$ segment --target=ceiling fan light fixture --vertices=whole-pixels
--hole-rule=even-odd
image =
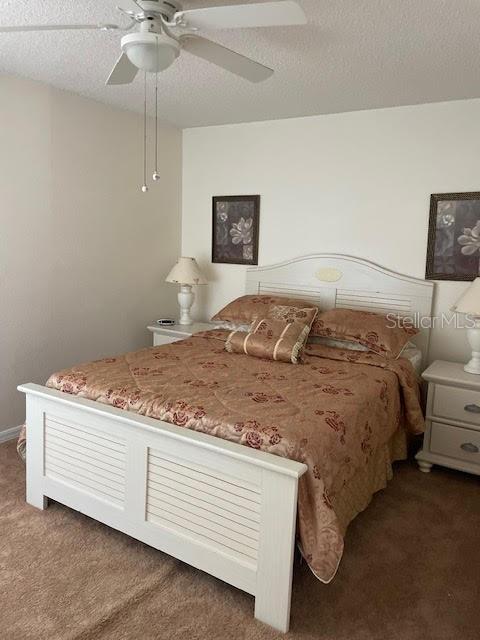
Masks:
[[[177,41],[164,34],[146,33],[133,33],[123,37],[121,41],[121,46],[122,50],[133,64],[140,69],[147,72],[157,73],[166,69],[173,63],[180,53],[180,46]]]

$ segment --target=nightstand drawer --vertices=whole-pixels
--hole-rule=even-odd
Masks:
[[[473,424],[480,425],[480,392],[461,388],[445,386],[436,384],[434,392],[433,416],[468,422]]]
[[[432,422],[430,449],[432,453],[443,455],[466,461],[480,464],[480,431],[476,431],[460,427]]]

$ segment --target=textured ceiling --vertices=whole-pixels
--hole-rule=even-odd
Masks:
[[[309,25],[263,29],[229,30],[203,34],[275,69],[275,75],[264,83],[251,84],[184,52],[172,67],[159,76],[160,96],[160,114],[163,120],[185,127],[281,118],[476,97],[480,97],[480,0],[298,0],[308,17]],[[120,34],[113,32],[69,32],[0,34],[0,73],[17,74],[130,110],[142,111],[143,93],[141,76],[131,86],[105,87],[104,82],[119,53]],[[0,0],[0,25],[66,22],[110,22],[123,20],[114,7],[123,0]],[[184,0],[184,8],[236,4],[236,0]]]

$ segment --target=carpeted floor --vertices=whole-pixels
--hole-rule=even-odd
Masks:
[[[480,634],[480,478],[437,468],[429,475],[420,474],[412,463],[397,464],[395,479],[349,527],[343,561],[332,585],[321,585],[299,561],[295,571],[291,631],[284,637],[253,619],[253,598],[225,584],[54,502],[44,513],[24,504],[24,468],[11,442],[0,446],[0,639],[5,640],[279,640],[479,640]]]

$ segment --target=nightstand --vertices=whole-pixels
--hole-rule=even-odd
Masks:
[[[436,464],[480,475],[480,376],[464,372],[463,364],[443,361],[435,361],[424,372],[422,377],[428,382],[428,391],[426,415],[426,429],[423,446],[416,456],[420,470],[426,473]]]
[[[174,324],[176,325],[163,326],[156,323],[153,323],[146,328],[153,333],[153,346],[168,344],[190,337],[192,334],[213,329],[214,325],[207,323],[203,323],[199,322],[188,325],[184,325]]]

